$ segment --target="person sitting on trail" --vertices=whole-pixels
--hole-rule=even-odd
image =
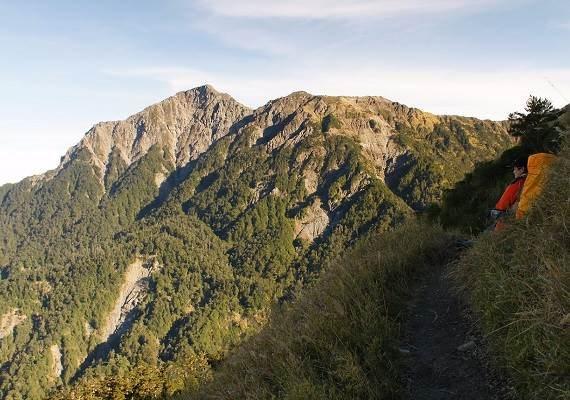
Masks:
[[[519,158],[514,162],[513,169],[514,179],[507,187],[491,212],[491,216],[495,219],[498,219],[508,213],[513,213],[516,207],[526,179],[527,173],[527,160],[524,158]],[[495,230],[499,230],[504,227],[503,223],[499,220],[495,226]]]
[[[513,170],[514,180],[509,184],[496,204],[494,209],[502,213],[513,211],[518,201],[527,176],[527,162],[525,158],[518,158],[513,165]]]
[[[557,158],[553,154],[545,153],[537,153],[529,156],[527,166],[528,172],[528,176],[525,181],[521,192],[520,199],[516,212],[516,219],[522,219],[528,212],[528,211],[536,199],[542,192],[547,178],[548,172],[553,162]]]

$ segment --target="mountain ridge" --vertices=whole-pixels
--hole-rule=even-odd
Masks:
[[[491,158],[511,143],[503,124],[462,117],[438,116],[378,97],[315,96],[299,91],[252,110],[207,86],[179,93],[124,120],[97,124],[71,149],[55,172],[0,188],[0,317],[18,309],[23,321],[0,342],[0,398],[23,397],[40,400],[54,387],[71,385],[86,376],[108,376],[143,363],[172,368],[190,360],[212,366],[249,335],[261,328],[272,305],[294,298],[314,282],[333,260],[373,232],[390,231],[416,211],[427,208],[479,161]],[[122,284],[136,259],[151,259],[161,266],[144,278],[144,287],[122,312],[130,316],[112,326],[117,334],[104,342],[104,328],[118,309]]]
[[[231,103],[245,112],[241,117],[242,119],[260,114],[282,103],[292,103],[299,98],[303,98],[308,101],[339,102],[357,103],[376,102],[391,106],[396,110],[409,116],[412,120],[420,115],[450,119],[457,118],[495,123],[506,127],[506,121],[502,120],[498,121],[487,119],[481,119],[459,115],[437,115],[415,107],[410,107],[398,102],[390,100],[381,96],[346,96],[314,95],[308,92],[300,90],[287,95],[269,101],[260,107],[253,109],[240,103],[227,93],[219,92],[210,83],[190,89],[181,91],[165,99],[146,107],[124,119],[118,120],[102,121],[93,125],[79,142],[68,149],[56,168],[42,173],[26,177],[17,183],[25,180],[29,181],[34,185],[38,182],[49,179],[58,173],[76,154],[78,150],[88,148],[91,153],[96,156],[96,163],[100,168],[106,166],[111,151],[107,151],[107,157],[101,153],[101,147],[109,147],[109,143],[103,142],[111,142],[111,147],[117,144],[113,142],[118,129],[124,129],[124,124],[144,121],[145,116],[181,98],[190,97],[190,102],[197,100],[196,98],[210,98],[217,102],[225,101]],[[124,154],[129,152],[122,151],[121,155],[128,165],[138,160],[143,152],[139,151],[138,154]],[[196,157],[203,150],[199,149],[193,154],[180,158],[173,156],[178,167],[182,163],[190,161]],[[106,135],[102,135],[103,131],[111,131]],[[145,137],[149,132],[142,132]],[[202,148],[206,142],[200,143]],[[235,119],[234,123],[240,121]]]

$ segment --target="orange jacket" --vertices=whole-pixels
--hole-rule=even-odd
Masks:
[[[521,219],[528,211],[536,199],[542,192],[547,177],[547,173],[552,163],[556,158],[554,155],[545,153],[537,153],[528,158],[527,166],[528,174],[522,190],[518,207],[517,206],[516,218]]]
[[[506,212],[518,201],[520,193],[525,181],[526,176],[524,177],[520,177],[515,179],[512,183],[508,185],[501,197],[495,206],[495,209],[501,211]]]

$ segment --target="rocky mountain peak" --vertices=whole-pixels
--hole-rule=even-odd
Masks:
[[[217,140],[233,132],[242,132],[247,130],[253,143],[265,145],[267,151],[272,151],[286,144],[294,145],[316,130],[332,135],[341,135],[353,138],[364,149],[364,154],[377,168],[378,175],[383,179],[400,164],[395,161],[410,149],[402,145],[402,132],[414,132],[416,144],[421,147],[424,140],[434,140],[430,136],[437,129],[470,130],[474,124],[485,124],[492,130],[497,128],[492,124],[459,117],[434,115],[381,97],[324,96],[298,91],[271,101],[255,110],[242,105],[227,94],[219,92],[210,85],[205,85],[180,92],[133,115],[125,120],[98,123],[87,132],[82,141],[67,153],[56,173],[82,154],[87,154],[96,174],[104,187],[108,171],[112,170],[116,162],[127,168],[146,154],[154,146],[159,146],[164,153],[164,159],[175,169],[183,167],[203,153]],[[473,137],[469,141],[476,145],[480,139]]]
[[[152,107],[164,102],[175,99],[184,102],[190,102],[197,105],[205,105],[213,101],[220,101],[225,100],[232,101],[237,103],[237,101],[228,94],[217,91],[212,85],[207,84],[179,92],[169,98],[166,99],[161,102],[149,107]]]
[[[174,166],[183,166],[209,148],[212,142],[228,134],[231,126],[251,112],[249,108],[241,104],[228,95],[217,91],[210,84],[180,92],[135,114],[123,121],[102,122],[95,125],[89,130],[79,144],[70,149],[64,158],[58,170],[77,157],[81,151],[87,151],[91,156],[91,161],[103,182],[113,152],[128,166],[146,154],[151,147],[157,145],[162,146]]]

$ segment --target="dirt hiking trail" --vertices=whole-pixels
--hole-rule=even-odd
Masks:
[[[405,384],[409,400],[447,400],[451,399],[472,400],[503,400],[510,399],[508,384],[488,367],[484,340],[476,329],[466,305],[454,292],[452,282],[448,275],[453,265],[442,267],[433,267],[417,285],[412,299],[408,305],[408,317],[403,327],[403,335],[400,350],[405,360]]]

